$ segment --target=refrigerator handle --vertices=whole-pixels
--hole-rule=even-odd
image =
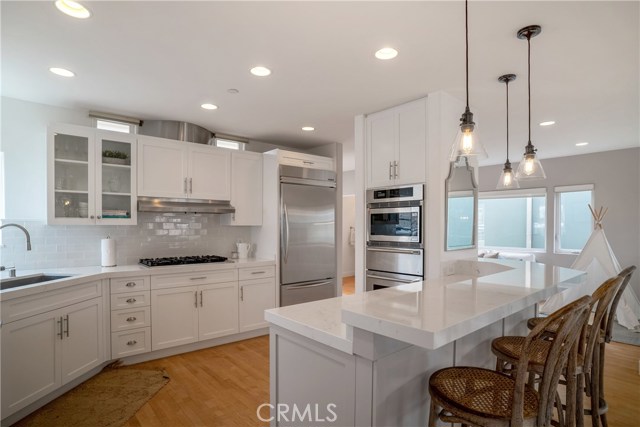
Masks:
[[[284,230],[283,231],[287,234],[283,237],[284,245],[284,261],[286,264],[288,260],[289,242],[289,223],[288,212],[286,202],[285,204],[283,200],[284,223],[285,222],[284,226]]]

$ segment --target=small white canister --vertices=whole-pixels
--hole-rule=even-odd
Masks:
[[[102,267],[112,267],[116,266],[116,249],[115,240],[110,238],[108,235],[107,238],[101,240],[101,263]]]

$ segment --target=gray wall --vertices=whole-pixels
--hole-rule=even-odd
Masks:
[[[521,183],[521,188],[547,188],[547,219],[546,254],[536,254],[539,261],[569,267],[575,259],[577,255],[554,254],[554,217],[555,207],[554,186],[586,184],[594,184],[594,202],[596,208],[602,206],[610,208],[603,222],[608,240],[618,260],[623,268],[631,264],[640,265],[640,148],[627,149],[541,160],[548,179],[544,181],[536,181],[529,183]],[[480,167],[480,191],[494,191],[501,171],[502,165]],[[631,283],[637,296],[640,296],[640,274],[636,274]]]

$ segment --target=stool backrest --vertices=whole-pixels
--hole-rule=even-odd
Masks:
[[[613,300],[606,320],[606,324],[604,330],[604,339],[607,343],[611,342],[612,336],[612,331],[614,320],[615,315],[618,305],[623,293],[631,279],[633,273],[636,269],[636,266],[633,265],[626,268],[620,272],[618,276],[624,278],[617,290]]]
[[[538,416],[536,426],[550,426],[555,396],[561,373],[566,365],[570,352],[575,356],[575,347],[583,327],[588,321],[590,310],[591,297],[585,296],[561,308],[540,322],[527,336],[523,347],[523,351],[518,363],[514,393],[512,417],[511,426],[519,426],[523,425],[523,409],[524,387],[528,377],[527,369],[530,355],[537,341],[544,339],[546,330],[552,325],[557,326],[556,333],[549,350],[538,391],[539,399]]]

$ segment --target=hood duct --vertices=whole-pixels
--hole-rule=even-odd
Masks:
[[[200,126],[186,122],[167,120],[144,120],[138,130],[138,134],[189,142],[201,144],[214,145],[214,133]]]
[[[191,199],[157,198],[149,197],[138,197],[138,212],[145,212],[168,213],[215,214],[220,214],[235,213],[235,208],[227,201],[219,201]]]

